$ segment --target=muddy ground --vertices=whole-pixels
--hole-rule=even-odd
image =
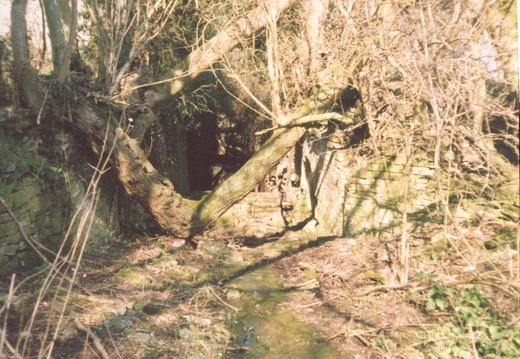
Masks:
[[[2,278],[3,309],[1,317],[9,346],[4,346],[3,356],[43,357],[52,351],[52,358],[338,358],[514,357],[520,351],[519,321],[520,316],[517,224],[492,221],[471,226],[447,227],[439,226],[407,236],[407,262],[401,263],[401,237],[383,239],[367,237],[351,238],[319,236],[307,231],[277,233],[259,238],[237,236],[235,231],[210,231],[197,239],[196,249],[181,240],[165,236],[124,239],[88,255],[81,262],[72,288],[58,276],[45,287],[45,279],[50,270],[43,267],[39,274],[19,273],[14,284],[27,280],[13,292],[8,312],[5,303],[11,276]],[[240,286],[234,285],[251,273],[268,269],[273,286],[259,284]],[[262,298],[245,308],[244,301],[267,294],[279,298],[265,306]]]

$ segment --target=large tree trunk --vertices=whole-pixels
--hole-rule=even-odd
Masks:
[[[172,183],[156,171],[139,146],[137,140],[131,138],[113,121],[106,121],[99,111],[90,107],[86,102],[76,108],[74,126],[87,135],[95,152],[101,155],[105,152],[110,155],[115,166],[120,181],[128,194],[137,199],[151,214],[164,231],[176,236],[187,238],[203,230],[217,219],[235,203],[245,197],[274,167],[297,142],[305,132],[305,127],[297,126],[279,129],[242,168],[223,182],[212,192],[199,202],[187,200],[177,193]],[[328,92],[323,91],[320,99],[310,101],[292,115],[289,123],[298,121],[301,117],[326,110],[335,99],[338,89],[332,89]]]
[[[170,180],[158,173],[149,161],[135,139],[130,138],[113,120],[104,120],[105,116],[100,115],[101,111],[94,109],[85,102],[77,106],[73,126],[88,136],[93,149],[98,155],[108,154],[115,167],[118,178],[127,193],[133,197],[147,209],[162,229],[170,234],[185,238],[191,235],[190,223],[194,215],[195,202],[185,199],[175,191],[174,187]]]
[[[235,203],[239,201],[252,191],[255,187],[282,159],[296,144],[305,133],[306,129],[298,120],[309,115],[321,113],[329,109],[336,99],[342,89],[323,86],[321,95],[316,98],[308,100],[303,106],[285,119],[286,127],[276,130],[266,143],[234,174],[228,178],[204,198],[200,202],[196,208],[196,216],[192,222],[193,230],[199,231],[205,228],[216,220]]]
[[[202,230],[214,221],[231,206],[249,193],[254,187],[280,160],[294,145],[306,130],[302,127],[286,128],[279,130],[243,168],[223,183],[211,194],[198,203],[185,199],[176,192],[172,183],[156,171],[139,146],[139,140],[130,138],[111,117],[107,115],[99,108],[92,107],[87,99],[77,97],[74,110],[74,121],[70,124],[87,136],[94,152],[100,156],[109,155],[117,173],[118,178],[127,193],[137,199],[151,214],[160,226],[168,233],[181,237],[188,237]],[[163,78],[166,83],[152,88],[147,94],[147,104],[149,108],[156,110],[169,101],[199,74],[221,58],[223,54],[238,45],[242,39],[250,36],[256,31],[266,25],[266,7],[260,6],[234,25],[216,36],[207,43],[187,57],[182,63]],[[28,64],[29,54],[27,48],[27,32],[23,22],[16,23],[15,19],[25,19],[25,0],[15,0],[13,4],[13,22],[12,26],[13,40],[13,48],[20,50],[14,54],[15,63]],[[40,93],[34,83],[38,81],[35,71],[22,65],[18,72],[22,74],[18,83],[30,99],[30,107],[35,108],[42,104]],[[271,16],[276,17],[283,11],[290,7],[296,0],[271,1],[268,8]],[[324,103],[329,103],[330,98],[322,103],[312,102],[293,117],[298,118],[311,112],[319,111]],[[143,134],[149,123],[143,123],[138,138]],[[152,120],[156,117],[150,110],[146,117]]]
[[[235,203],[245,197],[256,185],[283,157],[296,143],[305,132],[305,127],[295,127],[278,130],[246,164],[236,173],[220,184],[214,191],[198,202],[185,199],[177,193],[171,181],[159,174],[148,160],[135,139],[130,138],[126,133],[113,122],[107,121],[98,115],[99,111],[93,109],[87,104],[82,104],[75,112],[76,116],[73,126],[82,132],[87,134],[94,151],[100,155],[104,152],[110,155],[120,182],[127,193],[133,197],[147,209],[163,230],[178,237],[187,238],[201,231],[216,220]]]
[[[37,111],[43,103],[43,97],[37,76],[36,70],[31,66],[29,53],[26,17],[27,0],[13,0],[11,8],[11,40],[13,52],[14,64],[14,79],[20,88],[23,95],[23,103],[32,110]]]
[[[194,231],[200,231],[216,220],[228,209],[235,203],[239,201],[246,195],[253,190],[256,186],[281,160],[296,144],[306,131],[306,128],[297,126],[299,127],[286,128],[279,130],[254,154],[252,158],[237,171],[218,186],[213,191],[200,201],[196,209],[196,216],[193,221],[192,225]]]

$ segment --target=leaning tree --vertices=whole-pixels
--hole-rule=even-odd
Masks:
[[[196,1],[84,1],[81,8],[77,1],[45,1],[45,16],[52,47],[52,74],[43,76],[32,63],[25,17],[27,0],[13,0],[11,13],[12,76],[21,96],[20,105],[29,110],[34,121],[60,121],[84,135],[95,154],[108,157],[124,190],[146,208],[165,232],[187,238],[205,229],[235,203],[245,197],[297,143],[310,127],[331,121],[349,137],[353,127],[365,129],[363,145],[370,151],[379,151],[384,145],[429,147],[437,167],[447,166],[459,173],[510,175],[510,164],[495,148],[499,142],[513,162],[518,159],[517,122],[512,82],[515,77],[513,2],[477,0],[452,2],[436,1],[270,0],[250,2],[200,0]],[[271,122],[269,137],[244,165],[199,201],[184,198],[170,181],[150,163],[143,148],[143,140],[165,108],[203,85],[208,73],[225,89],[231,83],[254,104],[258,117]],[[265,86],[260,89],[250,86],[254,77]],[[154,71],[141,71],[146,60]],[[237,104],[240,99],[230,92],[230,98]],[[439,191],[443,188],[439,174]]]

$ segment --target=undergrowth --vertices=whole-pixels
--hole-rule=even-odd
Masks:
[[[430,314],[435,313],[446,318],[444,322],[429,329],[428,334],[428,339],[422,342],[419,348],[413,348],[413,358],[460,358],[467,359],[480,357],[485,358],[520,358],[520,329],[502,316],[496,307],[479,288],[473,286],[465,288],[452,288],[436,283],[426,291],[424,309]]]
[[[55,181],[59,179],[62,169],[52,165],[49,161],[42,157],[31,152],[30,147],[32,146],[30,142],[26,143],[25,147],[12,137],[2,133],[0,133],[0,164],[0,195],[5,194],[8,184],[21,181],[28,173],[37,178],[43,179],[51,179]]]

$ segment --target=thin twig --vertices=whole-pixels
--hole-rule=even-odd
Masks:
[[[23,238],[31,247],[37,254],[47,265],[51,266],[50,261],[37,249],[39,248],[49,254],[55,257],[55,259],[59,255],[39,242],[34,240],[28,235],[27,235],[23,229],[23,227],[9,207],[4,199],[0,195],[0,202],[4,207],[10,216],[17,226]],[[60,260],[65,262],[70,265],[74,265],[67,259],[60,256]]]
[[[6,346],[14,357],[18,359],[18,358],[22,359],[23,358],[11,344],[6,340],[5,340],[3,344],[4,345]],[[0,336],[3,338],[7,335],[5,330],[0,329]]]
[[[383,285],[371,287],[364,289],[352,294],[350,297],[362,297],[367,295],[373,292],[382,291],[399,290],[410,289],[414,291],[421,291],[427,289],[431,287],[431,285],[425,286],[414,286],[409,284],[407,285]],[[513,298],[519,298],[519,294],[502,287],[495,283],[483,280],[462,280],[445,283],[440,283],[445,287],[454,287],[462,285],[479,285],[491,287],[501,291]]]
[[[42,254],[36,246],[30,239],[25,232],[20,222],[19,222],[14,214],[9,207],[4,199],[0,196],[0,202],[4,207],[9,215],[15,223],[17,226],[22,237],[36,254],[43,260],[43,262],[50,266],[52,265],[50,261]]]
[[[387,291],[397,289],[408,289],[412,287],[412,286],[408,284],[406,285],[383,285],[366,288],[356,292],[352,294],[352,297],[362,297],[367,295],[373,292],[382,291]],[[413,289],[425,289],[421,287],[422,288],[417,287]]]
[[[121,359],[122,359],[122,357],[114,340],[112,336],[111,331],[109,327],[105,321],[105,327],[107,331],[111,342],[116,352],[117,356]]]
[[[315,278],[312,279],[302,283],[291,286],[284,287],[283,290],[286,291],[287,291],[300,288],[305,287],[312,283],[317,282],[317,279]]]
[[[423,328],[421,324],[410,323],[408,324],[386,325],[386,326],[376,328],[362,331],[351,332],[347,329],[336,333],[325,339],[325,341],[329,341],[334,339],[342,335],[345,335],[346,337],[353,336],[357,337],[358,336],[372,333],[373,332],[378,332],[396,328],[407,327],[419,327]]]
[[[211,286],[209,288],[212,293],[219,302],[232,309],[236,312],[240,311],[239,310],[239,309],[231,305],[220,298],[221,297],[217,295]]]
[[[9,342],[8,342],[6,337],[7,329],[7,323],[10,306],[13,300],[14,294],[14,285],[16,277],[16,274],[12,274],[11,281],[7,298],[6,302],[6,306],[7,310],[4,319],[4,323],[3,327],[2,332],[0,335],[0,358],[2,358],[2,353],[4,345],[5,344],[12,353],[15,354],[16,350],[15,352],[13,352],[12,347]]]
[[[42,103],[39,110],[37,117],[37,125],[40,125],[41,122],[41,118],[45,105],[49,92],[49,90],[47,90],[46,92],[45,90],[45,95]]]
[[[260,135],[282,128],[288,128],[308,124],[314,122],[326,121],[331,120],[335,120],[339,121],[348,125],[353,125],[354,123],[353,119],[338,113],[331,112],[331,113],[318,114],[314,114],[301,117],[294,120],[286,124],[273,127],[263,130],[256,132],[255,131],[255,135]]]
[[[77,328],[88,335],[92,340],[96,348],[101,354],[104,359],[110,359],[109,355],[103,346],[100,339],[93,331],[86,328],[81,322],[77,316],[74,321]]]

